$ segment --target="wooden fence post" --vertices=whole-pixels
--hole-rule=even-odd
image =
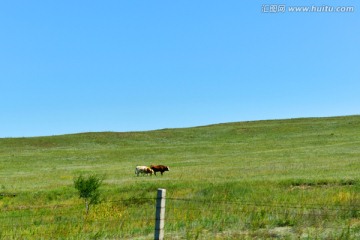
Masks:
[[[157,240],[163,240],[164,238],[164,233],[165,213],[165,207],[166,193],[166,189],[162,189],[160,187],[157,191],[156,210],[155,226],[155,230],[154,239]]]

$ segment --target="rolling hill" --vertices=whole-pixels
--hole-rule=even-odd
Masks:
[[[308,118],[228,123],[181,129],[165,129],[142,132],[111,132],[85,133],[56,136],[25,138],[0,138],[0,184],[2,196],[0,200],[0,207],[10,212],[35,205],[38,208],[63,204],[78,204],[79,200],[73,187],[73,178],[80,174],[95,173],[105,177],[103,189],[103,196],[108,205],[124,199],[153,198],[157,187],[167,188],[169,198],[195,200],[188,205],[192,208],[201,208],[199,201],[240,202],[252,205],[251,209],[229,206],[230,210],[240,212],[232,217],[239,216],[240,221],[218,229],[214,223],[229,218],[212,215],[210,209],[202,209],[205,222],[194,216],[185,220],[196,225],[179,225],[175,222],[169,224],[170,232],[178,232],[192,236],[198,234],[203,240],[209,236],[206,229],[217,229],[212,234],[225,239],[259,236],[264,237],[278,227],[287,227],[292,229],[277,237],[298,237],[316,234],[321,237],[340,236],[349,225],[352,230],[349,236],[359,236],[360,222],[359,218],[360,194],[360,115],[323,118]],[[348,207],[352,214],[338,217],[328,217],[323,226],[318,222],[306,223],[303,216],[284,217],[283,222],[275,217],[282,214],[275,211],[273,206],[282,205],[310,210],[310,206],[316,206],[316,210],[323,208],[337,209]],[[167,172],[163,176],[135,177],[134,170],[136,165],[149,165],[162,164],[170,166],[171,171]],[[103,238],[120,236],[116,229],[104,230]],[[128,226],[128,238],[145,232],[132,232],[139,226],[135,224]],[[71,230],[73,237],[79,231],[85,239],[96,230],[85,233],[78,230]],[[171,212],[181,222],[185,216],[180,212]],[[12,213],[2,217],[3,224],[11,220]],[[262,217],[260,209],[251,210],[254,206],[264,204]],[[259,211],[260,216],[254,220],[251,213]],[[39,228],[35,226],[32,230],[35,235]],[[341,229],[327,230],[340,225]],[[23,227],[23,232],[30,231],[27,227]],[[94,219],[101,219],[100,215],[95,215]],[[13,235],[2,228],[3,233]],[[223,236],[224,231],[230,234]],[[132,211],[130,206],[126,211]],[[151,227],[145,231],[151,232]],[[41,229],[46,228],[40,224]]]

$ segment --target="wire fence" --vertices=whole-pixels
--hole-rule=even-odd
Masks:
[[[202,199],[172,198],[166,198],[165,239],[225,239],[278,238],[284,237],[295,238],[301,238],[360,239],[360,208],[359,204],[347,205],[335,205],[327,206],[316,204],[298,204],[234,201],[222,201]],[[0,239],[153,239],[154,235],[156,198],[132,198],[113,201],[105,201],[91,208],[87,215],[83,203],[41,206],[1,207],[0,222]]]

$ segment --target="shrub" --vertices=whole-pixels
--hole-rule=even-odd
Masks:
[[[87,177],[85,177],[81,175],[74,179],[74,187],[78,190],[80,198],[84,199],[85,202],[86,214],[88,214],[90,206],[91,205],[99,203],[100,199],[100,195],[99,188],[101,186],[103,179],[96,175],[91,175]]]

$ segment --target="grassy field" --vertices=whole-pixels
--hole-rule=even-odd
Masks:
[[[360,116],[345,117],[315,118],[246,122],[220,124],[200,127],[124,133],[106,132],[27,138],[0,138],[0,239],[153,239],[156,189],[167,188],[166,239],[360,239]],[[73,179],[80,174],[93,173],[106,177],[101,189],[103,201],[91,209],[87,216],[84,206],[73,185]],[[170,166],[170,171],[161,176],[136,177],[134,173],[135,165],[163,164]]]

